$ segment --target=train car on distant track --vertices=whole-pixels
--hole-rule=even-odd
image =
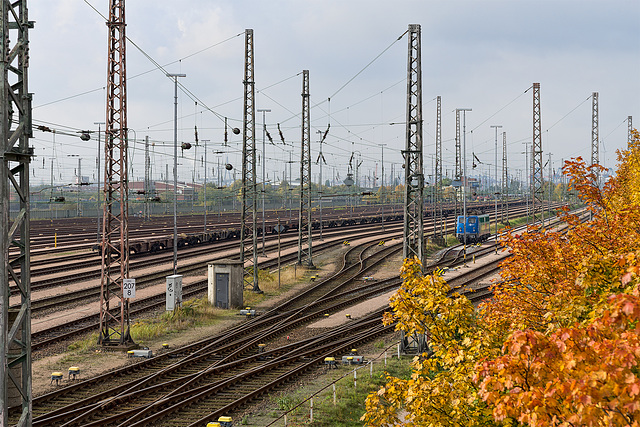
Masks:
[[[458,216],[456,223],[456,236],[461,243],[465,243],[465,232],[466,234],[466,243],[478,243],[487,239],[490,235],[490,220],[489,215],[485,214],[483,215],[467,215],[465,220],[465,216]]]

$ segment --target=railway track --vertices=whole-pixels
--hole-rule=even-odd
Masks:
[[[101,379],[106,391],[97,394],[98,382],[91,385],[84,381],[63,389],[57,398],[53,396],[38,402],[38,416],[34,400],[34,425],[173,425],[197,426],[222,414],[227,414],[249,401],[318,366],[327,355],[336,355],[391,330],[380,325],[382,310],[316,337],[312,337],[282,346],[274,346],[278,339],[292,329],[302,327],[315,319],[354,303],[398,286],[399,279],[369,283],[357,283],[360,276],[399,249],[400,245],[380,246],[376,245],[351,248],[345,255],[342,268],[336,275],[317,284],[309,291],[255,319],[248,320],[232,330],[206,341],[133,365],[129,373],[117,372],[111,373]],[[70,393],[77,387],[89,396],[73,398]],[[122,385],[110,383],[113,376],[127,379]],[[258,344],[264,344],[272,350],[258,352]],[[229,343],[228,332],[235,338]]]
[[[34,403],[34,426],[77,425],[141,426],[145,425],[198,426],[225,414],[230,414],[242,405],[312,369],[317,369],[326,356],[337,356],[382,334],[391,333],[392,327],[381,326],[382,309],[321,334],[283,345],[275,345],[283,335],[299,330],[312,321],[347,305],[397,287],[400,282],[399,278],[375,283],[355,284],[359,275],[376,264],[376,259],[386,259],[396,249],[393,245],[388,247],[353,247],[344,255],[342,267],[339,272],[279,307],[208,340],[136,364],[99,378],[78,383],[37,399]],[[257,344],[264,344],[268,350],[259,353]],[[488,247],[484,250],[491,253],[494,248]]]
[[[196,358],[204,363],[211,363],[212,359],[217,365],[222,363],[218,360],[221,355],[225,355],[224,359],[228,364],[235,360],[244,360],[239,365],[246,365],[249,359],[254,360],[258,357],[264,357],[271,358],[283,352],[285,349],[271,351],[261,356],[256,356],[256,340],[268,342],[269,336],[273,338],[295,327],[300,323],[325,314],[326,310],[330,308],[325,301],[320,309],[312,310],[306,299],[308,294],[294,298],[301,310],[312,311],[305,316],[296,316],[291,307],[283,309],[283,313],[269,313],[247,322],[241,330],[241,326],[218,337],[214,337],[206,343],[200,343],[188,349],[178,350],[176,354],[164,355],[159,358],[152,359],[146,363],[156,365],[166,360],[170,362],[181,355],[189,354],[187,366],[193,366]],[[323,283],[329,292],[335,290],[335,281],[342,281],[344,267],[333,279],[327,279]],[[360,260],[360,255],[352,255],[358,252],[365,252],[367,248],[362,249],[354,247],[349,251],[349,255],[345,255],[345,263],[349,264],[354,258]],[[378,253],[378,259],[383,259],[386,254],[399,248],[382,248],[362,260],[373,257]],[[359,271],[351,266],[347,266],[348,271]],[[318,352],[318,346],[316,342],[311,348]],[[125,374],[114,373],[112,376],[120,377]],[[47,425],[53,421],[49,419],[41,425]],[[229,333],[235,338],[231,340],[227,338]],[[196,348],[207,348],[207,353]],[[349,340],[347,346],[353,345],[353,341]],[[96,398],[102,401],[103,395]],[[149,383],[145,383],[143,387],[148,387]],[[88,388],[94,390],[93,386],[89,385]],[[173,376],[176,369],[172,368]],[[107,388],[113,389],[113,384]],[[180,373],[181,378],[186,376]],[[341,334],[343,340],[345,334]],[[293,359],[299,359],[298,355]],[[155,365],[153,369],[159,369]],[[104,380],[98,380],[99,384]]]
[[[57,325],[32,334],[32,350],[36,352],[54,344],[60,344],[74,339],[87,333],[98,329],[97,323],[99,319],[98,313],[93,313],[78,319]],[[97,285],[89,288],[68,293],[64,293],[45,298],[32,301],[32,311],[36,316],[38,312],[55,309],[59,310],[81,301],[98,300],[101,288]],[[139,298],[131,302],[130,309],[130,317],[134,319],[143,314],[163,307],[165,303],[165,297],[163,293],[143,298]],[[186,299],[204,294],[207,289],[207,280],[199,280],[193,283],[185,283],[183,287],[183,297]],[[170,271],[161,269],[153,273],[137,277],[137,284],[139,289],[149,285],[163,281]],[[179,273],[187,275],[194,274],[207,268],[207,264],[213,260],[224,256],[209,258],[206,262],[198,262],[182,265],[179,269]],[[342,244],[342,236],[341,231],[335,231],[341,238],[330,240],[331,232],[325,232],[326,241],[315,246],[317,251],[329,250]],[[277,258],[273,257],[259,263],[260,268],[274,268],[277,264]],[[281,263],[286,264],[296,261],[296,254],[290,254],[281,257]],[[400,232],[394,232],[394,228],[387,227],[386,234],[383,238],[387,239],[400,236]],[[359,238],[375,236],[379,236],[379,230],[360,234]],[[349,256],[354,256],[352,251],[348,251]],[[295,245],[296,241],[288,243]],[[317,286],[308,291],[312,292]]]

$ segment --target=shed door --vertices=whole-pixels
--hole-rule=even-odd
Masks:
[[[216,299],[215,303],[216,307],[228,309],[229,305],[229,273],[215,273],[216,293]]]

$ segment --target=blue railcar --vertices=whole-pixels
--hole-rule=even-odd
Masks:
[[[461,243],[464,243],[465,239],[465,231],[466,233],[466,243],[478,243],[487,239],[490,235],[490,222],[489,215],[486,214],[482,215],[467,215],[466,220],[464,216],[458,216],[456,223],[456,236]]]

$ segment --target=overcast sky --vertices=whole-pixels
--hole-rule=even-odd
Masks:
[[[144,177],[144,137],[152,141],[153,178],[159,181],[173,161],[173,83],[164,73],[186,73],[179,81],[191,94],[179,89],[178,142],[194,142],[194,126],[198,127],[200,141],[207,140],[208,180],[219,162],[232,164],[240,170],[241,136],[232,135],[227,147],[222,146],[225,116],[231,126],[242,128],[245,28],[254,29],[256,106],[266,110],[266,124],[275,144],[266,146],[268,180],[281,178],[292,149],[295,161],[299,159],[302,70],[310,70],[313,174],[317,180],[319,136],[331,124],[323,149],[327,163],[323,170],[324,179],[338,173],[344,180],[352,151],[362,158],[361,176],[372,175],[380,162],[382,144],[386,144],[384,155],[386,173],[399,169],[405,142],[407,35],[408,24],[421,24],[425,174],[430,175],[435,145],[436,96],[442,96],[443,169],[450,177],[455,167],[455,108],[472,108],[466,115],[467,162],[474,153],[482,163],[476,171],[494,171],[495,130],[490,125],[501,125],[507,136],[509,166],[513,174],[525,168],[524,143],[532,141],[532,82],[540,82],[544,160],[550,152],[555,167],[563,159],[580,156],[591,159],[591,92],[599,92],[600,160],[607,168],[615,166],[615,150],[627,145],[627,116],[634,116],[636,129],[640,124],[640,0],[385,1],[381,0],[137,0],[126,3],[127,36],[134,44],[127,43],[128,126],[135,141],[132,157],[133,179]],[[101,13],[106,16],[109,0],[29,0],[29,18],[36,23],[30,34],[29,90],[34,93],[33,123],[56,129],[57,135],[35,130],[34,184],[49,183],[52,157],[56,184],[72,183],[78,154],[82,160],[82,175],[96,181],[97,133],[87,143],[71,135],[82,129],[99,129],[94,123],[106,121],[107,27]],[[204,179],[203,146],[179,157],[179,180]],[[256,132],[259,152],[262,156],[262,113],[256,113]],[[282,144],[275,124],[280,123],[287,145]],[[502,157],[502,137],[499,133],[499,165]],[[294,179],[300,166],[293,165]]]

